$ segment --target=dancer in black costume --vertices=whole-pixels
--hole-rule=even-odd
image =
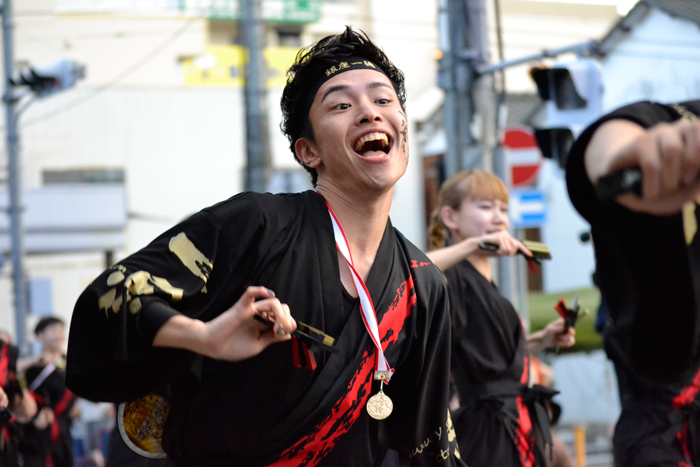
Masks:
[[[667,105],[651,102],[641,102],[624,107],[605,116],[588,128],[575,143],[567,162],[567,181],[570,197],[575,207],[590,223],[594,240],[599,285],[610,315],[605,331],[606,349],[616,368],[620,388],[622,411],[614,436],[615,464],[620,467],[698,467],[700,463],[700,278],[700,239],[697,235],[700,155],[700,101]],[[642,174],[641,197],[628,192],[611,200],[598,198],[595,188],[602,176],[627,167],[640,167]]]
[[[343,34],[328,37],[300,53],[291,70],[282,101],[285,130],[295,155],[311,173],[316,191],[287,195],[244,193],[195,214],[98,277],[79,299],[72,319],[68,358],[68,384],[76,393],[87,398],[117,401],[135,398],[168,385],[173,403],[162,439],[169,460],[178,466],[313,466],[379,466],[389,447],[399,452],[406,462],[416,466],[461,465],[449,412],[449,321],[447,293],[440,272],[390,224],[389,213],[394,185],[405,172],[408,159],[408,125],[404,110],[403,75],[366,36],[347,29]],[[295,348],[288,334],[296,329],[296,319],[335,337],[338,354],[316,353],[313,371],[294,367]],[[344,238],[348,244],[354,270],[365,282],[373,306],[378,324],[376,345],[364,325],[352,271],[338,249]],[[383,390],[393,401],[393,412],[386,420],[374,420],[365,409],[369,398],[381,391],[383,373],[374,373],[381,360],[379,345],[395,372]],[[345,231],[343,237],[336,237],[330,208]],[[265,313],[275,326],[268,328],[253,316]]]
[[[510,302],[501,295],[492,281],[490,258],[496,255],[514,255],[520,251],[530,256],[530,251],[508,233],[509,221],[507,213],[508,196],[507,187],[495,175],[481,171],[465,171],[451,177],[442,186],[429,234],[432,250],[427,255],[444,271],[450,298],[452,322],[452,374],[460,399],[460,407],[453,415],[462,457],[471,467],[488,466],[546,466],[545,442],[551,443],[549,422],[544,404],[555,392],[539,386],[529,387],[530,354],[552,346],[569,347],[574,344],[573,329],[564,333],[564,320],[558,319],[526,338],[522,322]],[[479,249],[480,242],[498,246],[496,253]],[[448,231],[453,244],[443,248]]]

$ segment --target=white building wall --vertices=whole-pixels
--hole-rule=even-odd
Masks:
[[[564,172],[558,165],[550,160],[544,160],[540,173],[538,187],[544,191],[546,197],[548,222],[541,230],[541,239],[549,247],[552,254],[552,260],[544,262],[542,266],[543,292],[550,293],[588,287],[592,286],[592,274],[595,269],[595,263],[591,244],[580,242],[580,234],[589,231],[590,227],[586,222],[575,210],[569,199],[564,178]],[[585,304],[590,307],[596,304]]]
[[[659,10],[654,9],[634,27],[626,37],[601,62],[604,87],[603,101],[604,113],[626,104],[642,100],[668,102],[697,99],[700,95],[700,31],[698,25],[689,21],[673,17]],[[543,266],[543,287],[546,292],[554,292],[592,286],[591,275],[595,268],[594,254],[591,243],[583,244],[579,241],[579,234],[589,229],[588,225],[578,214],[569,202],[562,170],[548,162],[540,178],[540,187],[546,191],[549,204],[549,222],[542,230],[543,241],[552,249],[553,260]]]
[[[207,21],[172,12],[162,15],[140,13],[133,16],[105,13],[56,13],[54,0],[19,0],[15,3],[15,59],[37,65],[72,57],[86,66],[87,76],[72,89],[32,103],[21,116],[20,131],[23,189],[41,187],[43,170],[92,169],[124,169],[129,214],[125,249],[114,253],[116,261],[147,244],[153,238],[191,213],[242,191],[245,154],[242,87],[185,87],[182,60],[205,54],[208,40]],[[401,19],[387,14],[386,5],[378,0],[344,4],[324,3],[323,9],[335,15],[307,27],[303,34],[307,44],[357,21],[367,21],[366,11],[383,15],[372,22],[373,38],[407,75],[409,124],[412,128],[411,103],[433,88],[436,75],[432,53],[437,43],[434,18],[437,7],[433,1],[392,2],[401,6]],[[102,254],[31,256],[24,263],[29,278],[51,278],[54,313],[68,320],[80,291],[104,268]],[[391,213],[393,224],[420,247],[424,242],[421,162],[413,156],[405,177],[398,183]],[[275,168],[288,169],[298,168],[279,129],[281,87],[268,92],[269,127]],[[0,272],[0,327],[15,331],[9,259]],[[0,141],[0,166],[6,165],[5,138]],[[417,154],[414,141],[410,141],[411,154]]]
[[[696,99],[700,96],[700,26],[695,23],[671,16],[658,10],[652,10],[603,61],[603,74],[605,85],[604,106],[607,111],[638,100],[653,100],[661,102],[669,102]]]
[[[505,61],[540,54],[544,49],[554,49],[581,43],[602,37],[619,17],[615,6],[574,3],[564,3],[535,0],[500,0]],[[508,91],[513,93],[536,92],[536,88],[529,75],[529,70],[535,63],[529,63],[507,68],[506,79]],[[493,10],[489,17],[489,33],[490,55],[492,63],[498,61],[497,38]]]

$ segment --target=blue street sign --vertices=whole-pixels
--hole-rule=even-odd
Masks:
[[[547,205],[545,195],[543,191],[539,189],[514,189],[510,191],[509,213],[511,224],[514,228],[531,228],[543,226],[546,222],[546,217]]]

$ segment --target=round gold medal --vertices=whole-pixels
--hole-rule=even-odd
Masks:
[[[389,397],[387,396],[380,389],[380,392],[371,397],[366,404],[366,408],[369,415],[376,420],[382,420],[387,418],[393,411],[393,403]]]

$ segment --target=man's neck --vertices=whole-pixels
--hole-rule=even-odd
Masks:
[[[393,189],[388,192],[374,196],[355,197],[318,185],[317,190],[326,200],[333,210],[344,231],[350,247],[355,269],[365,281],[373,264],[387,224],[392,199]]]

